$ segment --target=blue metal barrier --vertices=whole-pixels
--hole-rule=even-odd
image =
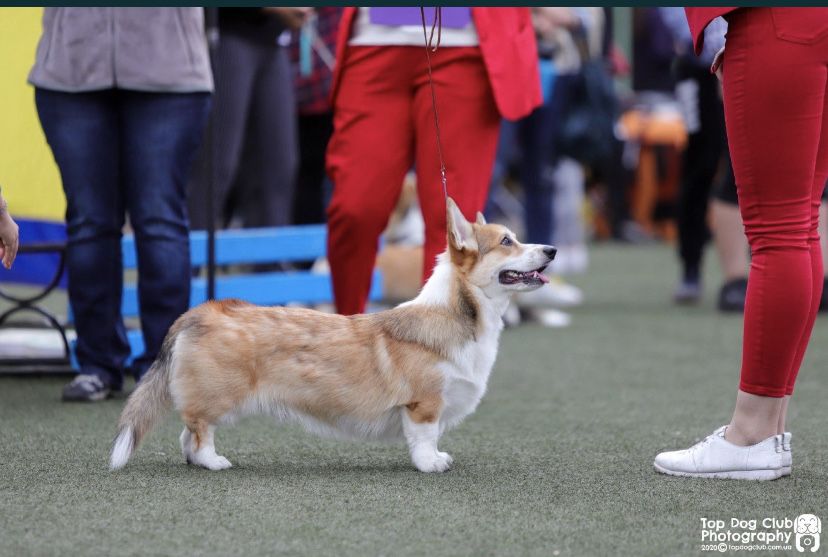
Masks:
[[[216,233],[216,264],[221,266],[252,264],[285,263],[314,260],[326,254],[327,231],[323,224],[287,227],[220,231]],[[242,272],[216,277],[216,299],[236,298],[260,305],[282,305],[290,303],[313,304],[334,302],[330,274],[307,271],[285,271],[281,272],[246,273]],[[207,235],[202,230],[190,233],[191,263],[194,268],[206,265]],[[129,283],[123,288],[122,315],[127,318],[140,317],[137,284]],[[122,241],[123,266],[126,271],[137,268],[137,257],[134,236],[125,236]],[[190,308],[207,300],[206,279],[194,278],[191,284]],[[141,330],[131,329],[127,335],[131,350],[131,358],[139,355],[145,350]],[[382,298],[382,283],[380,273],[375,270],[368,299],[375,301]]]

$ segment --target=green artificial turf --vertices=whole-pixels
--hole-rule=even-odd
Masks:
[[[828,437],[824,400],[828,399],[828,325],[824,316],[818,321],[791,413],[795,457],[793,477],[765,483],[674,479],[653,472],[651,460],[659,450],[686,446],[728,420],[732,408],[740,360],[741,317],[717,314],[713,302],[718,280],[710,269],[705,304],[695,308],[677,308],[669,302],[676,272],[673,253],[664,247],[639,248],[611,246],[595,248],[589,274],[577,281],[585,288],[588,303],[574,311],[573,326],[559,331],[527,326],[505,332],[490,388],[477,412],[443,439],[440,447],[454,455],[455,469],[443,475],[425,475],[413,470],[403,446],[324,441],[291,427],[275,426],[265,418],[249,418],[217,432],[217,448],[235,464],[228,472],[210,472],[185,465],[177,444],[181,425],[174,415],[153,433],[122,472],[107,471],[107,454],[123,397],[91,406],[60,403],[61,378],[0,378],[0,555],[355,555],[700,555],[700,518],[791,517],[810,512],[828,521],[827,473]]]

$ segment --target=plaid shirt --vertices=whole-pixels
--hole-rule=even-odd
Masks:
[[[332,84],[333,73],[314,50],[311,50],[312,62],[312,69],[310,75],[301,75],[299,68],[299,31],[295,31],[291,43],[290,54],[293,65],[297,110],[299,114],[316,114],[328,112],[332,110],[329,97]],[[339,7],[320,7],[315,9],[316,15],[316,29],[319,36],[331,52],[335,54],[336,48],[337,32],[343,9]]]

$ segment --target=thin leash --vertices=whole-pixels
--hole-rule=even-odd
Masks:
[[[435,7],[435,13],[431,28],[430,35],[427,33],[424,7],[420,7],[428,70],[429,83],[430,87],[435,125],[438,155],[440,163],[440,169],[442,186],[445,198],[448,199],[447,186],[447,179],[446,170],[441,145],[439,121],[435,89],[434,85],[430,55],[435,29],[437,30],[437,42],[433,47],[433,51],[436,52],[440,44],[441,36],[442,16],[440,7]]]

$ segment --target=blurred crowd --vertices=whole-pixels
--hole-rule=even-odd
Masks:
[[[212,217],[216,227],[267,227],[328,222],[328,255],[338,311],[346,314],[364,311],[374,262],[382,269],[388,301],[412,298],[445,245],[444,185],[469,219],[482,210],[488,220],[506,223],[526,242],[558,246],[549,286],[517,297],[506,322],[534,321],[553,328],[570,323],[566,308],[583,303],[583,293],[568,281],[588,269],[590,240],[642,243],[664,240],[676,243],[678,266],[674,302],[692,304],[702,299],[702,253],[712,235],[724,275],[717,304],[722,311],[743,310],[749,260],[727,148],[720,85],[709,66],[727,31],[723,19],[708,27],[702,56],[695,56],[682,8],[632,8],[630,51],[626,55],[615,36],[617,9],[590,7],[483,8],[405,8],[275,7],[271,8],[48,8],[31,82],[36,88],[38,114],[62,175],[67,200],[69,292],[79,333],[78,354],[88,379],[69,398],[120,386],[116,370],[127,349],[114,302],[123,274],[111,259],[127,212],[136,235],[147,353],[135,373],[139,378],[154,357],[168,327],[188,306],[187,216],[191,229],[204,229]],[[376,240],[384,233],[381,253]]]
[[[593,237],[631,242],[651,241],[654,235],[645,223],[637,223],[630,215],[629,198],[636,171],[636,139],[618,125],[623,108],[635,104],[634,92],[616,87],[614,79],[629,74],[630,64],[613,40],[613,8],[524,8],[534,31],[541,98],[518,116],[502,118],[490,179],[464,179],[487,161],[488,144],[478,144],[472,164],[458,160],[463,154],[452,142],[446,147],[450,194],[456,198],[484,195],[486,218],[507,223],[529,243],[554,243],[559,250],[550,287],[518,298],[507,319],[514,324],[525,318],[551,326],[566,326],[570,317],[561,310],[582,302],[582,292],[562,277],[587,271],[588,261],[587,241]],[[425,63],[425,50],[418,12],[411,21],[391,22],[404,32],[394,39],[387,24],[378,40],[362,27],[373,18],[370,8],[362,9],[353,24],[342,27],[343,8],[272,8],[218,9],[218,50],[214,65],[216,82],[210,126],[215,126],[213,168],[204,163],[207,149],[203,147],[190,188],[190,215],[193,228],[204,228],[208,171],[213,171],[217,225],[251,227],[326,222],[326,209],[339,227],[342,202],[330,203],[334,187],[329,177],[339,150],[332,148],[325,173],[327,145],[334,131],[334,106],[331,101],[336,57],[373,44],[388,52],[399,43]],[[389,299],[409,299],[419,286],[418,275],[428,275],[435,250],[427,248],[429,221],[437,221],[436,243],[442,248],[444,223],[436,216],[423,216],[424,197],[441,202],[441,192],[428,189],[414,171],[420,161],[406,159],[408,195],[395,184],[384,184],[396,205],[378,263],[387,279],[385,289]],[[442,44],[433,54],[436,63],[455,49],[479,44],[476,36],[466,37],[451,27],[453,14],[449,13]],[[485,132],[475,126],[484,116],[469,114],[461,121],[457,141],[467,145]],[[359,227],[343,224],[349,232],[343,256],[351,261],[373,258],[374,253],[348,250],[366,233]],[[436,89],[437,102],[444,112],[462,112],[445,87],[449,78],[441,76]],[[349,291],[365,287],[347,284],[337,304],[348,313],[362,310],[364,299],[349,300]],[[377,108],[383,101],[370,98],[367,87],[361,82],[357,102]],[[431,107],[427,104],[422,134],[434,135]],[[350,32],[347,50],[337,49],[337,33]],[[401,127],[386,113],[381,120],[384,127]],[[368,134],[390,145],[384,133],[372,128]],[[364,175],[356,178],[370,184],[372,171],[363,165]],[[391,170],[379,173],[383,180],[400,180]],[[537,85],[527,79],[516,86],[530,90]],[[472,216],[478,202],[460,206]],[[371,76],[375,82],[394,72],[380,68],[385,74]],[[346,182],[350,173],[339,171],[339,181]],[[366,159],[388,157],[370,151]],[[479,12],[470,28],[482,25]],[[348,151],[350,161],[363,155]],[[461,177],[450,176],[455,169],[462,169]],[[386,214],[380,216],[380,231],[385,224]],[[452,72],[459,72],[459,65],[451,62]],[[359,273],[349,265],[349,277]],[[358,141],[371,144],[364,134]],[[362,213],[359,222],[370,220]],[[334,254],[335,289],[337,266]],[[362,195],[354,197],[364,206]]]
[[[727,25],[721,18],[707,29],[704,53],[696,57],[682,8],[633,8],[632,54],[626,57],[615,39],[614,8],[566,7],[531,7],[531,21],[536,40],[542,103],[522,117],[502,120],[485,207],[486,218],[508,224],[530,243],[552,243],[559,249],[549,287],[517,297],[507,317],[512,324],[528,319],[549,326],[565,326],[571,321],[564,309],[583,302],[583,293],[566,278],[588,270],[588,241],[603,240],[637,243],[665,240],[676,243],[678,265],[674,301],[679,304],[697,304],[702,298],[702,261],[705,246],[712,237],[724,279],[718,287],[718,307],[723,311],[743,310],[750,257],[738,209],[735,182],[729,160],[719,80],[709,70],[715,52],[723,45]],[[219,37],[212,121],[217,127],[215,155],[217,226],[273,226],[324,222],[334,187],[326,170],[326,151],[335,126],[331,94],[343,8],[218,9]],[[389,299],[408,299],[420,285],[415,277],[423,272],[424,223],[416,192],[415,161],[405,182],[412,192],[393,197],[398,201],[378,264],[389,278],[385,287]],[[190,187],[190,212],[193,228],[205,227],[206,164],[199,164]],[[447,92],[437,88],[437,101],[453,109]],[[424,43],[419,29],[409,47]],[[363,309],[358,301],[349,305],[350,312]]]

